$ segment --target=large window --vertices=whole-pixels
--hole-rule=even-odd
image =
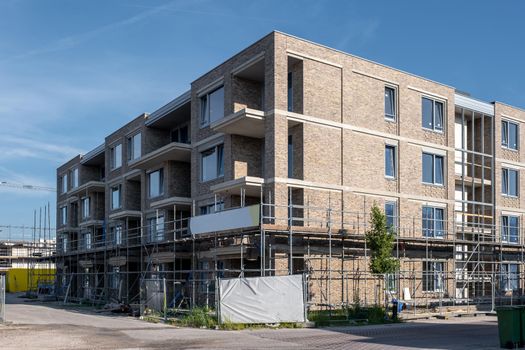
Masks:
[[[184,125],[179,127],[172,130],[171,133],[171,140],[172,142],[185,143],[190,143],[190,141],[188,125]]]
[[[110,227],[110,238],[113,244],[120,245],[122,244],[122,225],[120,224],[113,226]]]
[[[385,148],[385,176],[389,178],[395,178],[396,176],[396,147],[391,145],[386,145]]]
[[[68,175],[66,174],[62,176],[61,183],[61,193],[67,193],[68,189]]]
[[[385,118],[392,120],[395,120],[396,116],[396,91],[394,88],[390,87],[385,87]]]
[[[148,174],[149,190],[149,197],[151,198],[159,196],[163,194],[164,192],[163,187],[164,180],[163,173],[163,169],[160,169],[155,171]]]
[[[82,218],[85,219],[90,217],[90,198],[88,197],[84,197],[81,199],[81,203],[82,209],[81,207],[82,213]]]
[[[423,236],[426,237],[443,238],[445,230],[444,213],[444,209],[440,208],[424,206],[422,209],[422,226]]]
[[[64,207],[60,207],[60,222],[63,226],[67,224],[67,206],[62,206]]]
[[[213,213],[219,212],[224,210],[224,202],[222,201],[218,201],[217,203],[205,205],[200,207],[200,215],[212,214]]]
[[[133,160],[137,159],[141,157],[141,133],[138,133],[128,138],[127,143],[127,153],[128,151],[127,158],[129,160]]]
[[[292,72],[288,72],[287,79],[287,109],[289,112],[293,112],[293,101],[294,103],[293,96],[293,76]]]
[[[201,116],[201,126],[205,126],[224,117],[224,87],[222,86],[202,96],[200,100]]]
[[[117,209],[121,208],[121,185],[118,185],[111,188],[111,209]]]
[[[288,135],[288,178],[293,178],[294,163],[293,144],[293,137],[292,135]]]
[[[519,271],[518,264],[509,263],[505,263],[500,265],[501,266],[500,277],[500,288],[505,291],[514,291],[519,289]]]
[[[423,261],[423,275],[422,277],[423,291],[430,292],[439,292],[443,291],[444,263],[436,261]]]
[[[510,149],[517,150],[519,142],[519,126],[518,124],[503,120],[502,123],[502,146]]]
[[[111,169],[115,169],[121,167],[122,165],[122,146],[123,145],[119,144],[110,149],[110,161]]]
[[[160,241],[164,240],[164,215],[159,215],[161,216],[148,218],[147,223],[148,242],[153,242]]]
[[[422,153],[422,179],[423,183],[439,185],[444,185],[444,158],[443,156],[427,153]]]
[[[395,233],[397,230],[397,207],[396,202],[386,202],[385,205],[385,212],[387,227],[390,231]]]
[[[443,131],[444,119],[444,106],[443,102],[437,101],[424,97],[422,99],[422,127],[426,129],[437,131]]]
[[[201,153],[201,181],[209,181],[217,178],[224,175],[224,165],[223,148],[222,144],[212,148]]]
[[[78,187],[79,183],[79,172],[78,168],[76,168],[72,170],[72,187],[73,189]]]
[[[504,168],[502,170],[502,194],[508,196],[517,197],[519,193],[518,187],[519,185],[519,176],[517,170]]]
[[[502,221],[502,241],[506,243],[519,243],[519,218],[520,217],[516,216],[505,215],[501,217]]]
[[[91,249],[92,247],[92,235],[90,231],[86,231],[83,235],[84,239],[84,245],[85,249]]]

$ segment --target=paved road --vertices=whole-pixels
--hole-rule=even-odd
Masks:
[[[415,348],[438,349],[497,349],[497,325],[494,317],[459,318],[450,320],[429,320],[382,326],[343,327],[316,329],[269,329],[238,331],[219,331],[200,329],[178,328],[158,324],[154,324],[123,316],[100,315],[85,308],[64,308],[57,304],[28,302],[12,296],[8,297],[7,316],[11,323],[0,327],[0,349],[167,349],[400,349]]]

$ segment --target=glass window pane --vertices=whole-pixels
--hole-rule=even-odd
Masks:
[[[385,176],[391,177],[395,177],[395,147],[393,146],[385,146]]]
[[[396,231],[396,203],[392,202],[386,202],[385,205],[385,212],[387,227],[392,230]]]
[[[433,157],[431,154],[423,153],[422,156],[422,181],[426,183],[433,183]]]
[[[433,129],[434,128],[433,121],[433,101],[429,99],[423,97],[422,102],[422,126],[425,128]]]
[[[440,208],[435,208],[434,211],[435,215],[434,220],[435,233],[435,237],[443,237],[445,228],[444,225],[444,209]]]
[[[423,236],[426,237],[432,237],[433,235],[433,208],[429,207],[423,207],[422,210],[422,222]]]
[[[393,88],[387,87],[385,89],[385,115],[393,119],[395,116],[395,91]]]
[[[434,129],[437,130],[443,130],[443,110],[444,108],[443,103],[439,102],[435,102],[435,109],[434,114],[435,112],[434,124],[435,122]]]
[[[133,159],[137,159],[140,158],[141,154],[141,135],[140,133],[134,136],[133,137]]]
[[[149,174],[149,193],[150,197],[155,197],[160,195],[163,193],[162,174],[162,170],[158,170]]]
[[[122,164],[122,145],[120,144],[114,147],[114,167],[117,168],[121,166]]]
[[[288,178],[293,178],[293,137],[292,135],[288,135]]]
[[[507,216],[502,216],[502,237],[501,237],[503,242],[508,242],[509,240],[509,223],[508,221],[509,217]]]
[[[287,81],[287,105],[288,111],[293,112],[293,77],[292,72],[288,72]]]
[[[518,149],[518,125],[513,123],[508,123],[508,133],[509,131],[508,140],[508,147],[512,149]]]
[[[508,170],[506,169],[502,169],[502,193],[504,194],[508,194]]]
[[[519,218],[515,216],[510,216],[508,221],[509,225],[509,242],[513,243],[517,243],[519,238]]]
[[[508,124],[506,121],[502,121],[502,145],[506,147],[508,147]]]
[[[209,116],[208,101],[208,97],[209,96],[205,95],[201,97],[200,101],[201,101],[200,105],[201,119],[201,125],[205,125],[205,124],[209,123]]]
[[[202,153],[202,181],[208,181],[217,178],[217,161],[216,148]]]
[[[444,184],[444,174],[443,161],[444,161],[442,156],[434,156],[435,164],[435,183],[438,184]]]
[[[509,195],[513,196],[517,196],[518,194],[518,172],[515,170],[510,170],[509,168],[508,172],[509,176]]]
[[[211,123],[220,119],[224,117],[224,88],[222,87],[212,92],[209,96],[210,109],[209,116],[209,122]]]

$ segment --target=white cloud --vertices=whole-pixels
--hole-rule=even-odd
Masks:
[[[0,157],[3,161],[11,159],[29,158],[33,158],[58,162],[62,162],[71,158],[75,155],[83,153],[83,151],[74,147],[69,146],[65,144],[46,142],[26,137],[20,137],[7,134],[0,134],[0,138],[3,142],[0,146]]]

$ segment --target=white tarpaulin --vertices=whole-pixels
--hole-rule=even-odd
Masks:
[[[304,290],[303,275],[291,275],[287,276],[258,277],[227,279],[220,280],[220,317],[222,322],[228,321],[234,323],[269,323],[292,322],[305,322],[304,295]]]

